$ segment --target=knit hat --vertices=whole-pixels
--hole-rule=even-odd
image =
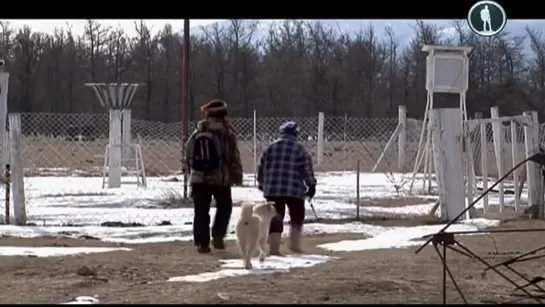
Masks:
[[[295,122],[291,121],[287,122],[286,122],[280,126],[279,131],[281,135],[286,135],[296,137],[298,136],[298,132],[299,132],[298,126]]]
[[[215,99],[210,101],[206,104],[201,107],[201,111],[206,115],[204,116],[216,117],[221,118],[227,116],[227,105],[224,101],[217,99]]]

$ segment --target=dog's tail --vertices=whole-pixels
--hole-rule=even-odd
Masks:
[[[241,210],[241,219],[248,219],[252,217],[253,213],[253,206],[249,204],[243,204]]]

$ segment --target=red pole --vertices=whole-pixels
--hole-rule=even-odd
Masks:
[[[190,42],[190,23],[189,19],[184,19],[184,26],[183,49],[183,69],[182,76],[183,74],[182,95],[182,132],[183,136],[182,141],[182,158],[183,162],[186,154],[186,143],[188,139],[189,127],[189,113],[188,109],[189,101],[189,64]],[[188,183],[187,185],[188,177],[188,172],[190,171],[184,168],[183,176],[184,178],[183,196],[186,200],[188,197]]]

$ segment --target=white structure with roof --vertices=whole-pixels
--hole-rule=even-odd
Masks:
[[[426,80],[427,100],[422,129],[410,187],[411,191],[416,175],[424,162],[424,189],[429,191],[430,187],[433,162],[443,161],[438,157],[433,158],[432,141],[432,130],[430,118],[430,114],[434,107],[433,101],[435,93],[458,94],[459,98],[459,114],[449,113],[460,120],[458,132],[462,133],[463,123],[467,120],[466,95],[468,88],[469,62],[469,55],[473,48],[465,46],[446,46],[424,45],[422,51],[427,52],[426,69]],[[452,174],[453,170],[448,169],[461,166],[445,165],[435,165],[435,171],[439,190],[459,191],[459,182],[438,177],[447,177],[441,175],[447,173]],[[453,215],[464,208],[464,194],[453,197],[458,201],[447,201],[448,207],[443,209],[451,211],[447,215]],[[437,120],[432,121],[437,125],[439,117],[445,118],[444,112],[453,112],[457,109],[447,109],[434,110],[439,112],[434,112]],[[466,165],[471,169],[467,171],[474,172],[472,162],[466,161]],[[462,151],[464,146],[453,147],[455,151]],[[469,141],[464,138],[457,141],[459,143]],[[466,182],[470,186],[474,183]],[[464,156],[471,158],[469,154]],[[461,179],[464,185],[462,175]],[[451,204],[455,202],[460,204]],[[439,191],[440,197],[442,193]]]
[[[116,188],[120,187],[122,183],[132,183],[141,186],[147,186],[143,159],[141,149],[139,144],[133,144],[131,138],[131,112],[129,108],[137,89],[140,84],[132,83],[86,83],[85,85],[92,88],[100,103],[104,107],[109,109],[109,143],[105,149],[102,187],[104,188],[107,182],[109,188]],[[136,176],[136,182],[121,182],[123,173]],[[134,168],[130,171],[131,166]]]

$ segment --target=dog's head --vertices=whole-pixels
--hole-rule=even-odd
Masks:
[[[277,214],[277,212],[274,206],[274,202],[266,202],[264,203],[255,205],[253,209],[254,214],[262,218],[269,219],[270,219],[274,218]]]

